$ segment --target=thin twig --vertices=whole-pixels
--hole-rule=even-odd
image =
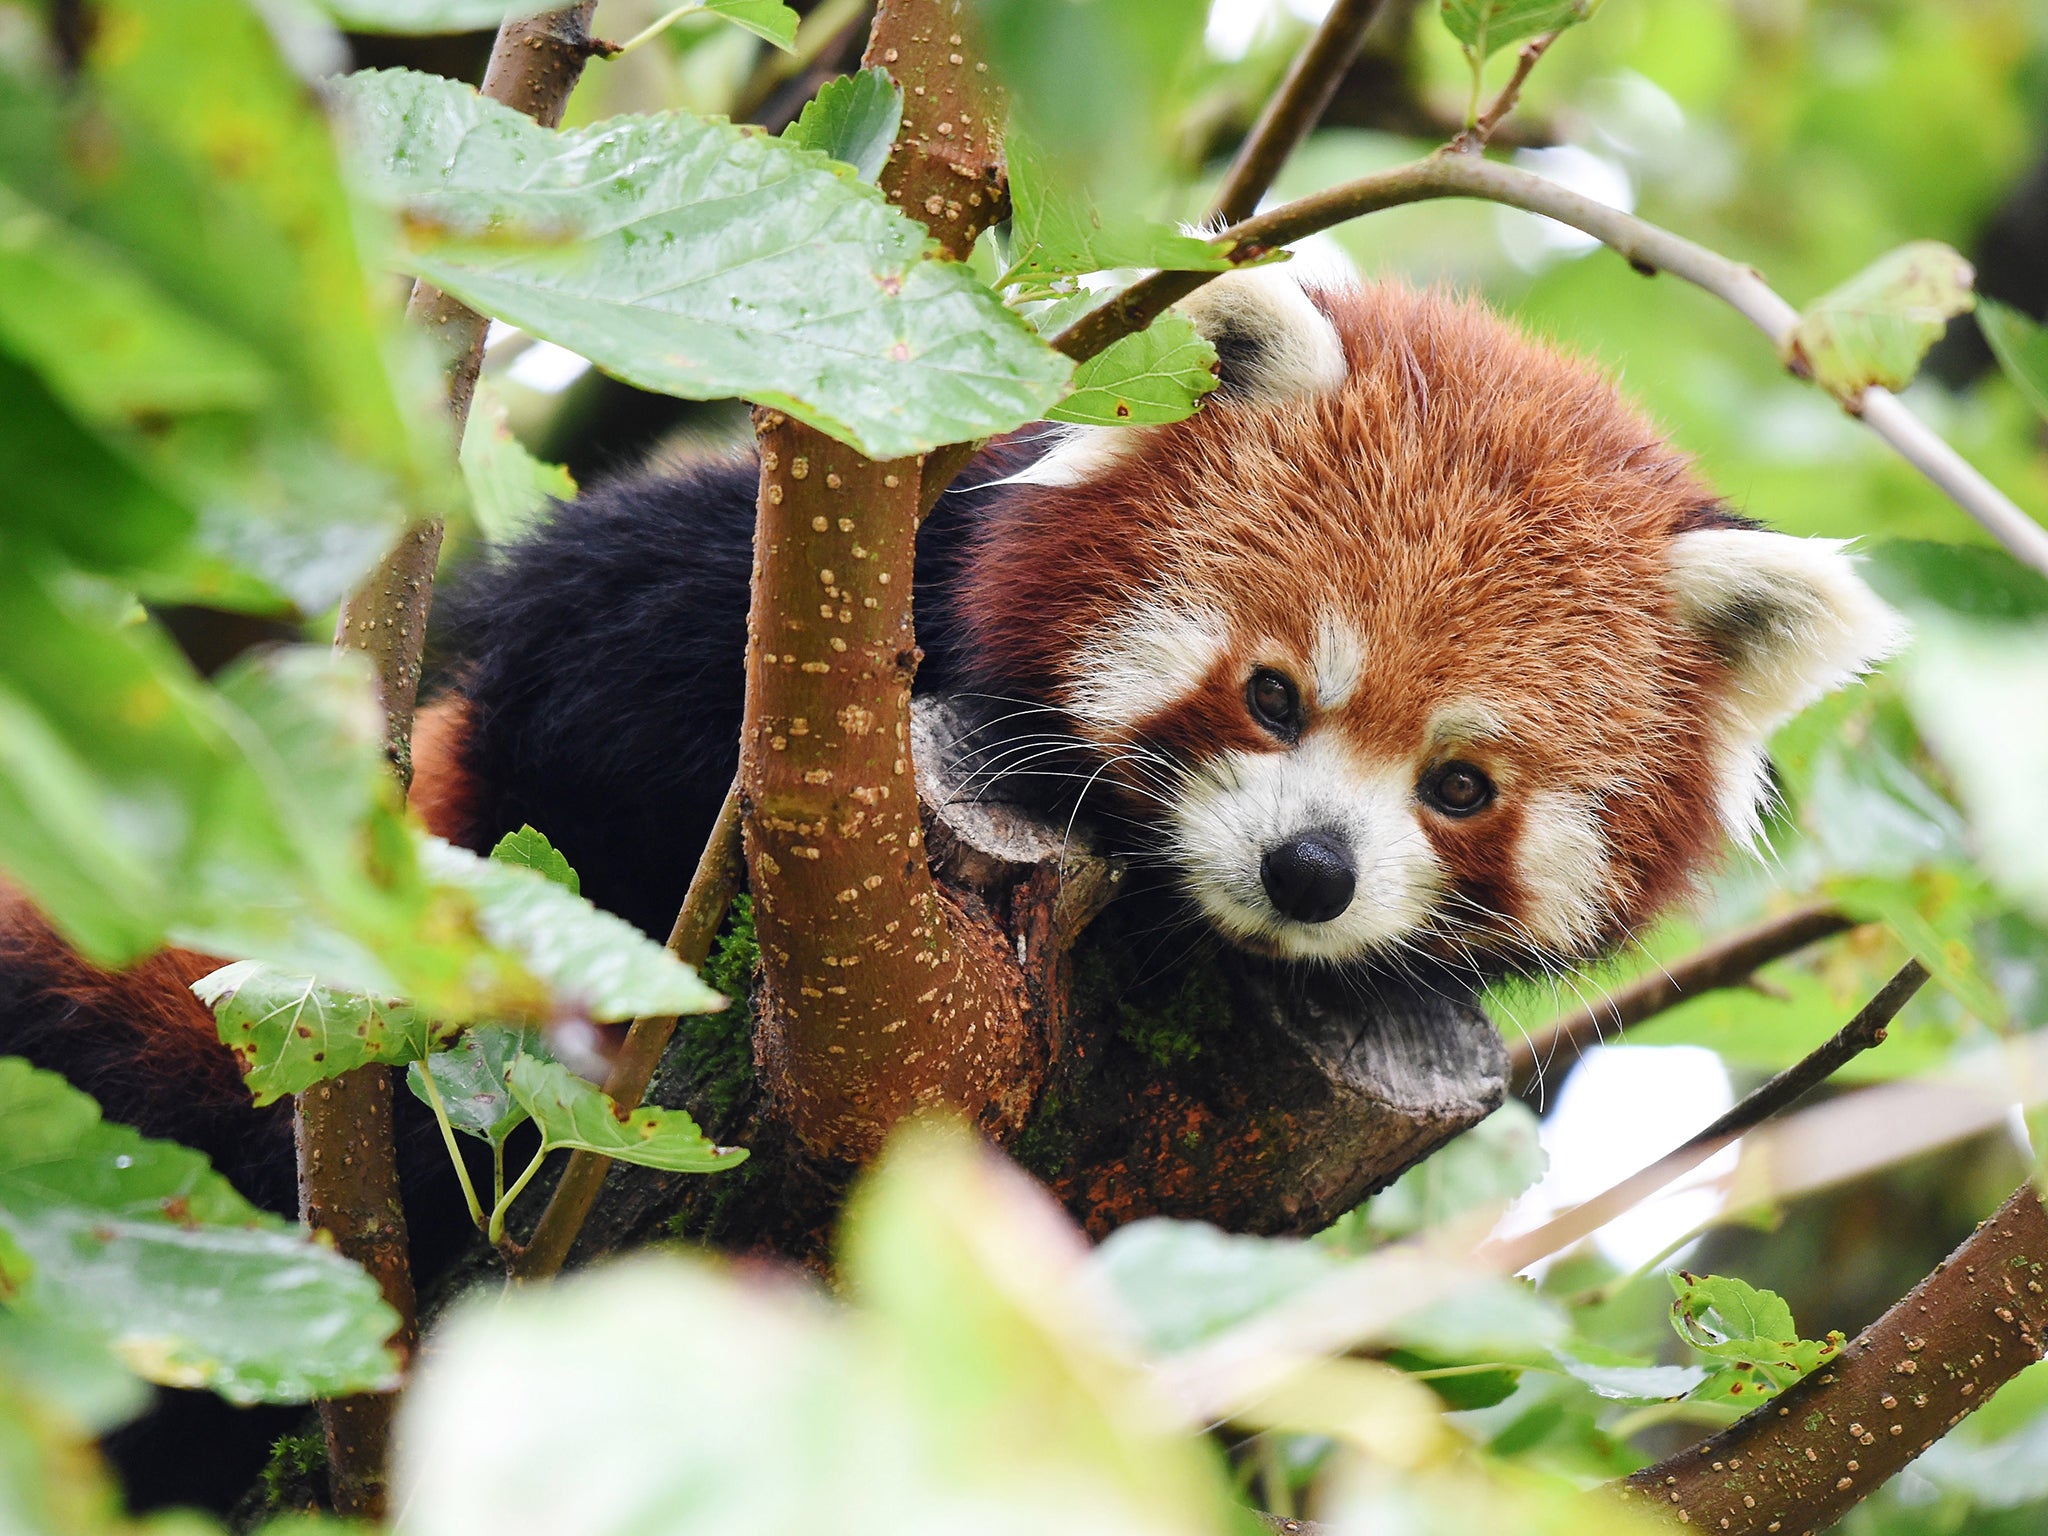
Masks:
[[[1718,939],[1666,967],[1659,967],[1518,1041],[1509,1048],[1510,1092],[1525,1099],[1556,1086],[1548,1078],[1552,1066],[1562,1055],[1566,1072],[1585,1050],[1621,1035],[1625,1030],[1700,994],[1743,985],[1763,966],[1858,925],[1855,919],[1827,904],[1806,905]]]
[[[1319,27],[1298,52],[1282,82],[1239,149],[1218,193],[1210,219],[1219,224],[1235,223],[1251,215],[1289,157],[1321,117],[1358,52],[1364,34],[1385,0],[1338,0]]]
[[[1887,1481],[2005,1382],[2041,1358],[2048,1329],[2048,1294],[2039,1278],[2048,1267],[2048,1217],[2034,1188],[2027,1183],[1928,1277],[1847,1345],[1836,1358],[1730,1427],[1624,1480],[1621,1491],[1648,1501],[1693,1529],[1743,1536],[1820,1531]]]
[[[1799,316],[1753,269],[1528,171],[1473,156],[1440,151],[1417,162],[1330,188],[1235,224],[1212,239],[1212,248],[1240,264],[1351,218],[1417,202],[1456,197],[1478,198],[1549,217],[1596,237],[1646,276],[1666,271],[1722,299],[1773,341],[1782,354]],[[1863,392],[1853,413],[1999,540],[2021,562],[2048,575],[2048,531],[2025,514],[1887,391],[1874,385]],[[1079,361],[1091,357],[1122,337],[1144,329],[1158,314],[1217,274],[1197,272],[1155,272],[1083,316],[1051,340],[1056,349]]]
[[[1489,108],[1450,141],[1448,148],[1455,152],[1477,154],[1483,149],[1500,123],[1514,108],[1533,69],[1560,35],[1560,31],[1553,31],[1528,41],[1519,49],[1515,69],[1509,80]]]
[[[1751,1129],[1785,1109],[1826,1080],[1852,1058],[1884,1041],[1888,1024],[1927,981],[1930,972],[1917,960],[1909,960],[1850,1022],[1802,1060],[1772,1078],[1679,1147],[1599,1195],[1564,1212],[1533,1231],[1486,1245],[1479,1251],[1482,1260],[1511,1274],[1582,1239],[1700,1164]]]
[[[669,952],[691,966],[702,966],[744,876],[737,782],[724,799],[667,942]],[[514,1261],[513,1272],[521,1280],[543,1278],[559,1271],[581,1230],[613,1160],[600,1154],[579,1150],[573,1153],[527,1245]],[[677,1015],[636,1018],[608,1072],[604,1090],[621,1112],[637,1107],[677,1026]]]

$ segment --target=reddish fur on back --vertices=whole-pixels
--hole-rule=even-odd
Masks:
[[[407,802],[428,830],[452,843],[466,846],[472,834],[477,788],[464,759],[464,747],[471,730],[471,707],[466,697],[458,692],[446,695],[418,712],[412,737],[413,775]]]

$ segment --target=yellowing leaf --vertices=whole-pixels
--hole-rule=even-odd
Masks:
[[[1838,399],[1851,404],[1868,385],[1902,389],[1914,376],[1924,355],[1943,332],[1949,319],[1972,308],[1973,269],[1960,255],[1939,242],[1921,240],[1892,251],[1807,307],[1783,350],[1788,366],[1809,375]]]

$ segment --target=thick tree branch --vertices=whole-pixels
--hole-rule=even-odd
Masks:
[[[1469,155],[1440,151],[1422,160],[1313,194],[1231,226],[1213,240],[1214,248],[1241,263],[1352,218],[1406,204],[1452,197],[1478,198],[1545,215],[1595,236],[1646,276],[1666,271],[1722,299],[1783,349],[1799,316],[1754,270],[1533,173]],[[1861,394],[1853,412],[2026,565],[2048,574],[2048,530],[2032,520],[1885,389],[1873,385]],[[1202,285],[1213,274],[1157,271],[1083,317],[1052,340],[1060,351],[1078,360],[1092,356],[1123,336],[1143,329],[1171,304]]]
[[[903,114],[898,136],[879,183],[885,193],[904,213],[923,222],[949,259],[965,260],[981,232],[1007,215],[1008,195],[1002,152],[1004,100],[977,48],[970,45],[966,34],[971,18],[964,0],[881,0],[862,65],[883,68],[904,90]]]
[[[740,838],[739,790],[736,782],[722,804],[667,942],[669,952],[693,967],[701,966],[712,948],[725,914],[745,877]],[[582,1228],[613,1160],[581,1149],[573,1153],[530,1240],[512,1264],[515,1277],[526,1281],[558,1273]],[[633,1021],[603,1088],[621,1110],[637,1108],[678,1024],[677,1015],[641,1017]]]
[[[1601,1194],[1566,1211],[1534,1230],[1482,1248],[1484,1261],[1512,1274],[1588,1235],[1686,1173],[1753,1128],[1787,1108],[1828,1079],[1849,1060],[1883,1042],[1890,1022],[1927,981],[1930,972],[1916,960],[1909,960],[1844,1027],[1800,1061],[1770,1079],[1679,1147]]]
[[[1220,224],[1232,224],[1251,216],[1292,152],[1316,125],[1358,52],[1363,35],[1385,0],[1339,0],[1296,56],[1276,93],[1270,98],[1227,171],[1210,218]]]
[[[1832,1363],[1715,1436],[1627,1478],[1621,1487],[1699,1530],[1744,1536],[1822,1531],[1925,1450],[2013,1376],[2042,1357],[2048,1330],[2048,1217],[2032,1184],[2024,1185],[1935,1271],[1847,1346]]]
[[[396,1344],[408,1356],[416,1339],[416,1315],[406,1226],[393,1151],[391,1089],[387,1068],[371,1065],[319,1084],[298,1096],[294,1119],[302,1219],[374,1275],[402,1321]],[[410,741],[433,578],[443,535],[438,520],[415,524],[340,608],[335,646],[369,656],[385,717],[387,754],[403,789],[411,780]],[[587,25],[596,0],[502,27],[493,50],[484,93],[554,126],[588,54]],[[382,1518],[393,1397],[385,1393],[319,1404],[335,1508],[342,1515]],[[424,285],[418,285],[407,313],[447,350],[449,410],[459,437],[475,383],[486,323],[482,317]]]
[[[1765,965],[1856,926],[1856,921],[1832,906],[1816,904],[1801,907],[1723,937],[1666,967],[1659,967],[1509,1046],[1510,1092],[1526,1099],[1557,1086],[1550,1078],[1552,1066],[1561,1062],[1560,1078],[1590,1047],[1617,1038],[1631,1027],[1702,993],[1744,985]]]

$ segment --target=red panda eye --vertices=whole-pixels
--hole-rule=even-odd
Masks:
[[[1452,817],[1467,817],[1491,804],[1496,794],[1495,786],[1483,771],[1470,763],[1456,761],[1439,766],[1426,774],[1419,786],[1420,797],[1435,810]]]
[[[1299,735],[1303,722],[1299,693],[1294,683],[1283,674],[1270,668],[1261,668],[1254,671],[1246,687],[1247,706],[1253,717],[1269,730],[1289,741]]]

